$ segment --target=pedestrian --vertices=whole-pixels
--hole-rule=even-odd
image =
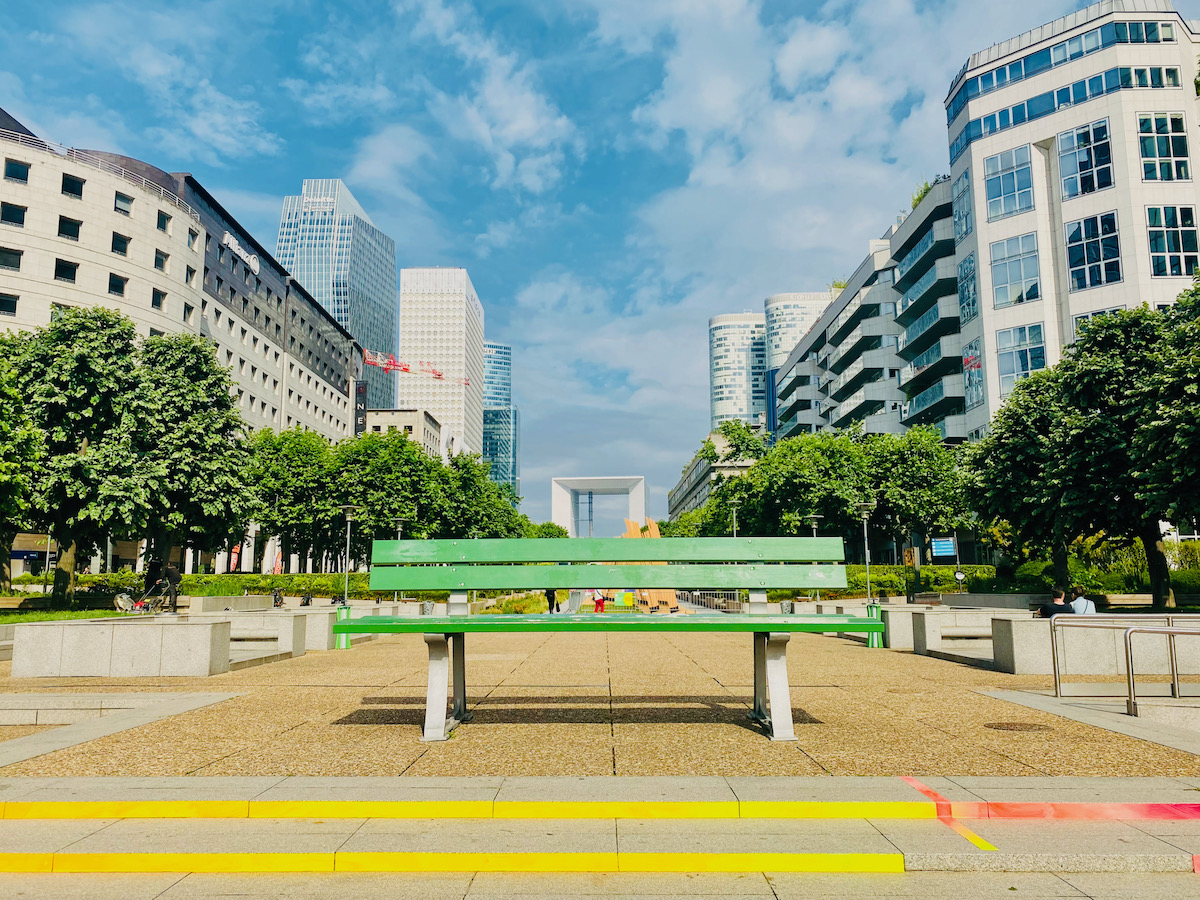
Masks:
[[[1096,614],[1095,603],[1086,597],[1085,590],[1082,586],[1077,585],[1072,588],[1072,599],[1069,604],[1073,611],[1078,614]]]
[[[165,591],[169,599],[169,608],[172,613],[177,612],[177,607],[178,587],[181,581],[181,574],[179,569],[174,562],[169,562],[166,567],[164,576],[165,584]]]
[[[605,608],[605,596],[601,590],[594,590],[594,611],[597,613],[603,613]]]
[[[545,590],[545,594],[548,606],[548,613],[553,614],[560,609],[557,599],[557,594],[556,589],[549,588]]]
[[[1041,606],[1040,613],[1040,617],[1047,618],[1061,614],[1073,614],[1075,611],[1072,606],[1065,602],[1065,591],[1061,588],[1055,587],[1051,593],[1051,600]]]

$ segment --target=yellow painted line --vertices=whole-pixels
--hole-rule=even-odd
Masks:
[[[334,853],[55,853],[53,860],[53,871],[65,873],[221,873],[334,872]]]
[[[53,871],[52,867],[53,853],[0,853],[0,872],[7,873],[49,873]]]
[[[4,804],[3,816],[7,819],[98,819],[121,818],[246,818],[248,814],[248,801],[35,801],[31,802],[11,801]]]
[[[472,801],[322,801],[250,801],[249,818],[307,818],[318,819],[363,818],[396,819],[492,818],[492,800]]]
[[[937,807],[933,802],[911,801],[847,801],[843,802],[823,801],[742,801],[740,805],[741,818],[815,818],[832,819],[855,818],[904,819],[931,819],[937,817]]]
[[[953,819],[943,818],[942,821],[949,827],[961,836],[978,848],[985,851],[996,851],[999,849],[994,846],[961,823]]]
[[[904,873],[904,858],[902,854],[834,853],[619,853],[618,858],[620,871],[651,873],[676,872],[798,872],[821,873]]]
[[[545,818],[568,819],[609,818],[642,819],[678,818],[739,818],[739,807],[737,801],[715,801],[709,802],[679,801],[496,801],[493,805],[493,818],[523,818],[536,819]]]
[[[619,871],[617,853],[564,852],[560,853],[434,853],[338,852],[336,856],[336,872],[564,872],[613,873]]]

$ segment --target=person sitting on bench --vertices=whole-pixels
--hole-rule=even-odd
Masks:
[[[1060,614],[1073,614],[1075,611],[1072,606],[1065,602],[1065,594],[1064,589],[1055,587],[1052,592],[1052,599],[1048,602],[1042,605],[1040,611],[1040,617],[1047,618]]]

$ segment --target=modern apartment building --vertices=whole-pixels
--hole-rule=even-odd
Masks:
[[[276,250],[279,261],[364,348],[388,354],[397,353],[396,258],[394,241],[375,226],[343,182],[337,179],[304,180],[301,195],[284,197]],[[368,378],[367,401],[371,408],[391,407],[395,399],[394,376],[372,368]]]
[[[1142,304],[1168,305],[1188,286],[1200,260],[1197,217],[1200,195],[1191,167],[1192,131],[1200,122],[1195,83],[1200,38],[1166,0],[1106,0],[972,55],[951,86],[947,103],[964,381],[965,429],[976,438],[1021,377],[1055,364],[1082,324],[1094,315]]]
[[[508,345],[488,341],[484,343],[483,426],[482,459],[491,465],[490,479],[499,484],[508,484],[520,497],[520,426],[519,411],[512,401],[512,348]]]
[[[441,457],[441,427],[437,419],[426,410],[414,409],[371,409],[365,413],[365,432],[374,433],[403,432],[413,441],[419,444],[425,452],[434,457]]]
[[[697,453],[683,471],[678,482],[668,495],[668,518],[673,521],[683,514],[703,506],[707,501],[718,479],[734,477],[742,474],[750,468],[754,461],[745,459],[724,459],[729,450],[729,442],[718,430],[707,435],[707,440],[711,442],[716,454],[715,460],[701,452]]]
[[[711,430],[716,430],[723,421],[740,420],[752,425],[766,425],[766,321],[763,313],[747,313],[719,315],[709,319],[710,393]]]
[[[428,409],[442,425],[443,450],[480,453],[483,445],[484,310],[466,270],[461,268],[407,268],[400,271],[400,329],[398,357],[412,366],[412,373],[399,373],[397,385],[398,406]]]
[[[350,383],[361,360],[361,350],[350,336],[190,174],[170,174],[138,160],[100,151],[80,151],[41,140],[5,114],[0,146],[4,169],[0,185],[0,328],[23,330],[47,325],[58,307],[78,305],[114,307],[132,319],[142,335],[187,331],[211,339],[220,362],[231,369],[244,419],[251,428],[307,427],[335,440],[351,433]]]
[[[764,301],[766,362],[765,383],[766,429],[771,436],[777,431],[777,384],[779,370],[796,344],[818,319],[839,292],[832,289],[827,291],[800,293],[795,292],[772,295]]]

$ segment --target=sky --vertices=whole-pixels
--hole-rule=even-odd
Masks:
[[[709,429],[707,320],[718,313],[756,311],[772,293],[819,290],[854,271],[868,244],[908,209],[915,186],[948,170],[944,100],[951,80],[971,53],[1087,5],[1067,0],[980,3],[975,0],[500,0],[472,3],[453,0],[121,0],[114,2],[7,0],[0,10],[0,105],[45,139],[81,148],[115,151],[173,172],[191,171],[268,250],[274,248],[283,196],[299,193],[304,178],[342,178],[378,227],[395,239],[399,266],[464,266],[486,307],[486,338],[514,345],[513,390],[522,415],[522,510],[540,522],[550,516],[550,478],[557,476],[645,475],[649,515],[666,517],[666,496]],[[620,533],[624,511],[616,499],[601,505],[596,534]],[[1177,0],[1185,17],[1200,17],[1200,0]]]

